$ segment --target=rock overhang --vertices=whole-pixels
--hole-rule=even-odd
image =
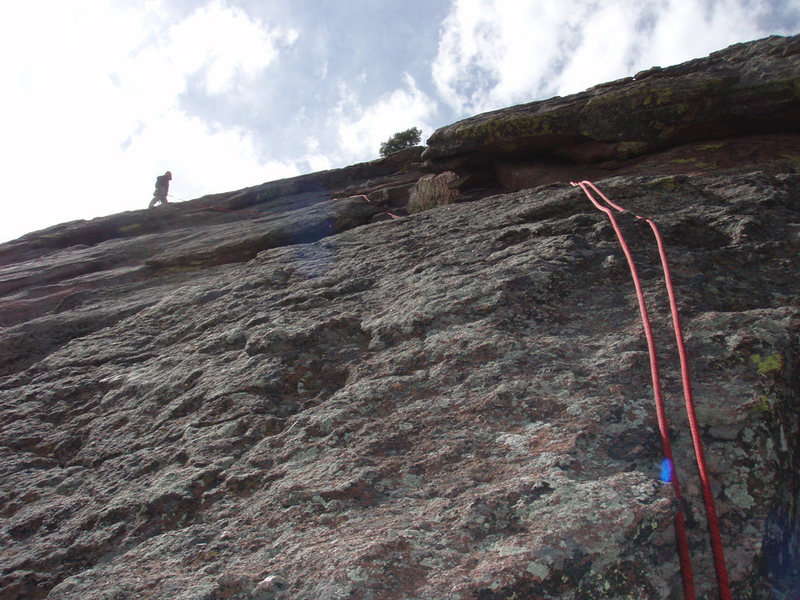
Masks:
[[[701,59],[664,69],[656,68],[570,96],[553,98],[480,114],[436,130],[427,142],[428,146],[422,156],[431,169],[467,170],[506,158],[517,159],[522,156],[563,158],[577,164],[630,159],[692,142],[758,134],[800,133],[800,37],[784,38],[776,36],[748,44],[739,44]]]

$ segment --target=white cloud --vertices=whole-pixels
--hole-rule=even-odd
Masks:
[[[445,19],[437,58],[433,64],[432,71],[439,93],[460,114],[480,104],[479,98],[496,85],[501,76],[501,58],[505,51],[502,27],[503,21],[492,0],[456,0],[450,15]]]
[[[338,128],[340,151],[351,160],[366,160],[376,158],[381,144],[395,133],[415,126],[420,128],[424,134],[430,133],[432,128],[428,123],[435,106],[435,102],[419,89],[414,79],[409,74],[404,74],[405,86],[382,96],[373,104],[365,108],[360,105],[357,98],[347,85],[341,84],[340,89],[341,99],[337,108]]]
[[[172,22],[161,2],[153,1],[122,10],[111,0],[85,0],[79,3],[49,2],[45,8],[35,3],[16,3],[0,15],[0,53],[9,58],[0,64],[0,77],[4,84],[4,108],[0,115],[0,162],[8,176],[3,183],[12,213],[0,227],[0,241],[62,221],[147,207],[156,175],[171,167],[176,176],[171,191],[185,198],[222,191],[299,173],[295,164],[261,160],[255,138],[245,130],[204,121],[180,108],[189,77],[200,77],[208,94],[235,94],[278,59],[281,49],[295,42],[299,33],[250,19],[244,11],[216,0],[195,10],[184,21]]]
[[[657,21],[652,35],[642,50],[640,61],[644,68],[656,65],[663,67],[697,57],[703,56],[737,42],[759,38],[772,33],[795,34],[798,23],[785,23],[780,30],[766,31],[758,24],[773,8],[771,0],[716,0],[712,2],[671,0]],[[796,12],[800,12],[800,1],[790,0],[789,4],[794,4]]]
[[[309,166],[310,172],[314,172],[332,169],[332,163],[330,158],[320,152],[320,141],[316,138],[311,137],[306,140],[307,149],[307,153],[304,159]]]
[[[251,79],[278,57],[280,47],[292,45],[298,38],[297,30],[279,28],[269,29],[259,22],[251,20],[242,9],[225,6],[220,0],[216,0],[210,4],[197,10],[185,20],[169,29],[169,44],[161,50],[178,73],[204,72],[204,82],[208,93],[219,94],[232,91],[239,79]]]
[[[736,42],[761,37],[767,34],[759,25],[773,8],[768,0],[607,0],[603,2],[586,2],[582,0],[545,0],[523,3],[513,0],[456,0],[443,26],[438,52],[432,67],[434,81],[444,101],[462,115],[552,96],[577,92],[595,84],[623,77],[657,64],[663,66],[702,56]],[[791,34],[796,23],[786,23],[784,34]]]

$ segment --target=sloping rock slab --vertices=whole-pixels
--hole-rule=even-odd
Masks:
[[[57,225],[0,245],[0,327],[13,327],[51,312],[60,313],[88,302],[101,289],[111,286],[117,289],[138,282],[140,292],[147,285],[158,288],[167,271],[198,269],[231,262],[246,262],[267,248],[306,244],[376,220],[393,218],[385,211],[402,214],[411,189],[421,174],[417,169],[421,148],[411,148],[374,162],[272,182],[232,192],[141,210]],[[6,372],[21,352],[6,354],[0,372]],[[9,335],[27,339],[35,336],[29,327]],[[159,271],[159,278],[154,278],[153,270]]]
[[[671,521],[676,506],[670,486],[659,481],[661,456],[644,343],[625,263],[608,222],[573,188],[559,184],[437,209],[406,219],[371,224],[303,244],[262,249],[252,260],[186,270],[165,269],[63,306],[60,317],[68,322],[89,314],[119,314],[120,318],[68,333],[0,381],[0,598],[360,599],[673,598],[681,590]],[[800,176],[753,174],[718,177],[625,177],[599,183],[613,198],[661,223],[671,261],[694,372],[695,391],[735,598],[789,598],[797,582],[798,428],[800,353]],[[682,479],[699,597],[712,597],[715,583],[692,454],[660,274],[647,228],[623,218],[654,314],[678,472]]]

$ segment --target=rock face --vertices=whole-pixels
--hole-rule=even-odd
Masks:
[[[653,69],[564,98],[555,98],[482,114],[437,130],[430,139],[424,157],[439,170],[451,169],[479,181],[498,179],[508,186],[509,171],[522,164],[528,167],[530,181],[512,183],[511,187],[561,180],[564,170],[580,165],[594,165],[591,172],[617,170],[641,172],[640,157],[694,142],[735,137],[732,152],[743,151],[741,135],[800,133],[800,93],[797,86],[800,69],[800,36],[789,38],[773,37],[749,44],[739,44],[704,58],[671,67]],[[729,161],[723,145],[711,148],[702,143],[649,164],[664,173],[677,166],[709,168]],[[783,148],[777,152],[763,142],[758,145],[763,157],[750,156],[750,162],[797,161],[796,137]]]
[[[724,68],[731,91],[694,100],[747,98],[741,119],[728,128],[705,130],[715,139],[659,138],[635,160],[583,164],[518,153],[535,135],[461,139],[459,123],[434,134],[422,165],[419,148],[373,163],[272,183],[176,205],[57,226],[0,247],[0,598],[369,599],[680,598],[681,584],[672,522],[677,503],[670,485],[660,482],[661,453],[646,348],[625,261],[609,223],[568,181],[606,173],[599,185],[613,199],[661,225],[690,354],[693,384],[734,599],[796,598],[800,588],[798,509],[800,458],[800,188],[796,120],[775,125],[798,109],[798,38],[772,38],[635,78],[659,86],[666,77],[701,79]],[[715,597],[717,589],[658,259],[647,227],[632,217],[623,217],[655,326],[677,472],[681,480],[698,599]],[[402,217],[409,190],[422,175],[446,167],[463,177],[460,203]],[[628,80],[548,103],[548,110],[569,110],[594,98],[600,121],[610,123],[620,107],[639,118],[621,94],[638,83]],[[761,80],[792,82],[737,95],[757,63]],[[517,108],[474,118],[486,122],[520,114]],[[659,117],[677,132],[679,110]],[[628,129],[613,144],[635,141]],[[493,176],[469,180],[471,168]],[[704,150],[717,161],[695,159]]]

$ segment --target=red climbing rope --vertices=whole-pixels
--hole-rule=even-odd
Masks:
[[[209,210],[221,212],[241,214],[260,217],[267,216],[266,213],[250,211],[239,209],[230,209],[202,204],[196,204],[189,208],[193,208],[203,210]],[[362,194],[351,196],[347,198],[364,198],[368,203],[373,204],[366,195]],[[387,211],[385,214],[389,215],[392,219],[399,219],[401,217]],[[184,200],[182,199],[169,194],[169,197],[179,200]],[[337,200],[337,198],[332,198],[332,200]]]
[[[693,580],[677,473],[674,468],[654,343],[652,330],[647,313],[641,285],[633,258],[612,210],[598,202],[588,189],[590,187],[599,194],[608,205],[620,212],[627,212],[624,208],[614,203],[589,180],[571,184],[580,187],[594,205],[608,216],[628,262],[636,290],[641,316],[645,331],[650,356],[651,374],[664,456],[673,467],[672,480],[679,506],[675,519],[676,538],[683,581],[684,596],[688,600],[695,599]],[[674,290],[662,238],[655,223],[650,219],[635,215],[650,225],[656,240],[668,295],[674,331],[679,355],[686,409],[693,441],[709,528],[717,581],[721,600],[730,600],[730,590],[713,495],[711,489],[691,388],[688,361],[676,303]]]
[[[362,194],[357,194],[359,195],[355,195],[347,197],[348,198],[364,198],[366,202],[370,203],[368,204],[373,204],[366,195]],[[394,214],[387,211],[387,212],[384,213],[388,215],[393,219],[397,219],[402,218],[399,216]],[[338,200],[338,198],[334,198],[331,200]]]

